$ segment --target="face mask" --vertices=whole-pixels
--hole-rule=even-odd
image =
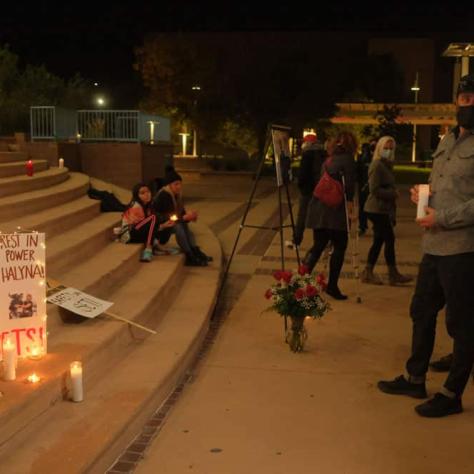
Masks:
[[[459,106],[456,115],[458,125],[466,129],[470,129],[474,128],[474,105],[468,106]]]
[[[382,149],[381,153],[380,154],[382,158],[389,160],[392,158],[392,150],[390,149]]]

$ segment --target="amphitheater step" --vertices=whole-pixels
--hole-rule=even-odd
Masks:
[[[37,388],[20,383],[0,382],[0,389],[5,393],[0,406],[0,472],[34,472],[63,473],[66,466],[73,466],[74,472],[103,473],[139,431],[146,420],[166,398],[181,379],[200,346],[206,331],[214,302],[219,279],[221,256],[219,244],[208,228],[198,232],[199,241],[206,242],[206,250],[215,256],[215,262],[208,268],[182,268],[182,256],[156,258],[149,264],[141,263],[123,286],[116,287],[109,300],[116,302],[112,308],[113,312],[155,327],[159,333],[149,336],[144,332],[103,316],[78,325],[64,325],[62,330],[50,338],[48,356],[42,360],[20,362],[18,371],[20,378],[31,372],[33,365],[44,380]],[[82,360],[84,369],[85,401],[76,405],[66,400],[65,380],[69,362],[76,359]]]
[[[120,213],[105,213],[97,216],[85,223],[48,240],[47,245],[47,275],[55,277],[66,269],[72,268],[92,255],[104,248],[112,240],[113,234],[112,228],[120,222]]]
[[[26,175],[25,164],[23,163],[0,163],[0,178],[10,177],[15,176]],[[33,164],[35,174],[36,173],[47,170],[49,165],[47,160],[33,160],[32,162]]]
[[[80,197],[84,196],[89,186],[89,177],[80,173],[69,173],[63,169],[58,175],[58,168],[53,168],[41,173],[54,173],[46,177],[58,181],[59,184],[44,182],[39,182],[41,189],[37,189],[29,191],[24,187],[34,182],[23,182],[22,192],[19,194],[5,196],[0,198],[0,223],[13,220],[20,220],[24,217],[24,222],[20,226],[30,228],[28,220],[25,216],[62,204]],[[0,180],[0,195],[6,180],[13,180],[16,178],[5,178]],[[33,180],[37,179],[39,174],[29,178]],[[3,224],[0,225],[2,232],[3,230]],[[15,179],[23,179],[29,177],[23,177]]]
[[[4,163],[21,162],[23,163],[23,170],[27,160],[29,159],[27,154],[23,152],[4,151],[0,151],[0,163]]]
[[[17,176],[5,178],[0,178],[0,197],[15,195],[29,192],[58,184],[68,179],[69,176],[69,172],[67,168],[58,168],[54,167],[45,171],[41,171],[31,176]]]

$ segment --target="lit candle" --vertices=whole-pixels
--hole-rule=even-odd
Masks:
[[[16,347],[14,343],[8,337],[4,340],[3,347],[3,370],[4,380],[8,381],[12,381],[16,379]]]
[[[33,172],[34,172],[33,168],[33,164],[32,160],[28,160],[26,164],[26,174],[29,176],[33,176]]]
[[[64,166],[64,160],[63,158],[59,158],[59,165],[58,163],[59,168],[63,168]]]
[[[27,381],[30,383],[34,384],[39,382],[41,379],[37,374],[33,373],[27,377]]]
[[[177,215],[171,215],[170,218],[171,221],[177,221],[178,219]]]
[[[422,218],[426,216],[425,207],[428,206],[429,198],[429,185],[427,184],[420,184],[418,188],[418,194],[417,215],[417,219]]]
[[[80,361],[75,361],[70,364],[70,372],[72,392],[72,401],[79,402],[83,401],[83,394],[82,371],[82,365]]]
[[[41,345],[36,342],[33,342],[30,347],[30,351],[29,358],[35,360],[41,359],[43,355],[43,349]]]

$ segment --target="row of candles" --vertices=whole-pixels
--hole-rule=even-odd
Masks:
[[[17,354],[16,346],[9,337],[5,337],[3,344],[3,377],[5,381],[12,381],[16,380]],[[70,364],[71,394],[72,401],[77,402],[83,401],[82,365],[80,361],[75,361]],[[35,343],[31,345],[29,358],[35,360],[41,359],[44,354],[43,347]],[[41,379],[35,372],[27,377],[27,382],[35,384],[41,381]]]
[[[26,163],[25,168],[26,166],[26,172],[27,176],[33,176],[34,172],[33,160],[28,160]],[[64,168],[64,160],[63,158],[59,158],[58,163],[58,167],[60,168]]]

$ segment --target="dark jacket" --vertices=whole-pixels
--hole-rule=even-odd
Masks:
[[[318,144],[312,144],[303,151],[298,177],[298,188],[303,196],[310,196],[312,193],[316,184],[319,180],[321,167],[326,158],[326,153],[322,146]]]
[[[162,219],[164,221],[168,220],[174,213],[178,218],[180,218],[185,214],[185,210],[182,204],[180,196],[173,196],[168,186],[164,186],[154,197],[152,203],[152,207],[155,213],[159,215]]]
[[[394,217],[396,209],[396,203],[397,193],[395,185],[395,180],[392,162],[382,159],[372,161],[369,170],[369,195],[364,207],[365,212],[381,214],[388,214]]]
[[[306,227],[316,229],[347,230],[345,207],[344,201],[336,208],[330,208],[313,196],[310,202],[307,215]],[[346,198],[348,202],[353,200],[356,178],[356,172],[355,163],[352,155],[345,152],[340,152],[334,154],[329,165],[327,162],[323,165],[330,175],[341,182],[344,175]],[[323,173],[323,169],[321,169],[321,174]]]

